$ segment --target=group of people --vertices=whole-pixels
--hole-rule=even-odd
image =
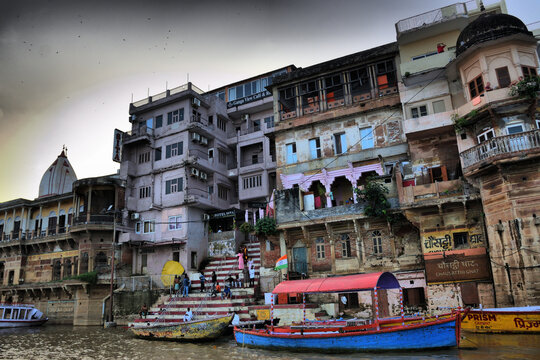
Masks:
[[[178,294],[181,293],[182,297],[186,297],[189,295],[189,291],[191,286],[191,281],[189,277],[185,273],[180,276],[176,275],[175,274],[174,283],[174,291],[176,295],[180,295]]]
[[[244,282],[244,286],[252,287],[254,286],[255,272],[255,267],[253,259],[249,258],[247,254],[248,254],[247,247],[244,246],[241,250],[236,256],[238,257],[238,269],[242,271]],[[241,282],[239,287],[242,287]]]

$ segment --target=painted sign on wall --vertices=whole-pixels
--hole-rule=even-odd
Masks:
[[[453,282],[471,280],[486,280],[490,279],[489,264],[489,260],[487,254],[477,255],[452,254],[450,255],[433,259],[425,259],[425,263],[426,275],[428,283]]]
[[[448,251],[452,250],[458,247],[467,248],[474,248],[485,247],[484,235],[476,229],[460,229],[453,231],[444,231],[424,233],[422,235],[422,249],[424,254],[437,252]]]

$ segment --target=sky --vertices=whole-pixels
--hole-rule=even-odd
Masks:
[[[130,130],[128,118],[129,103],[186,83],[187,79],[203,90],[209,90],[292,64],[303,67],[395,41],[395,23],[400,20],[457,2],[450,0],[334,0],[214,1],[196,0],[156,1],[125,0],[94,1],[64,0],[0,0],[0,202],[21,198],[33,199],[38,196],[39,183],[44,172],[66,145],[68,157],[79,179],[116,173],[120,165],[112,161],[113,129]],[[526,24],[540,21],[540,0],[507,0],[508,13],[518,17]]]

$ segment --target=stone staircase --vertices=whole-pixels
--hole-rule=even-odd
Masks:
[[[238,268],[238,261],[236,257],[215,258],[211,260],[203,272],[206,279],[206,292],[200,292],[199,272],[188,273],[192,284],[188,297],[183,297],[179,295],[162,295],[156,303],[149,310],[149,316],[145,319],[136,319],[130,326],[157,320],[168,323],[181,322],[188,307],[192,309],[195,318],[216,315],[223,315],[236,311],[242,321],[250,320],[248,307],[256,304],[256,291],[259,284],[260,261],[260,252],[259,243],[250,243],[246,245],[248,249],[248,257],[254,260],[255,270],[255,287],[247,288],[245,283],[242,288],[231,288],[232,299],[221,299],[221,293],[214,297],[210,297],[212,271],[216,272],[218,282],[223,289],[226,280],[231,274],[233,278],[238,274],[240,279],[244,278]]]

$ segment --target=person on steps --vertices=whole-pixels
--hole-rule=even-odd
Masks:
[[[191,321],[193,318],[193,314],[190,308],[187,308],[187,310],[185,314],[184,313],[183,321],[186,322]]]
[[[201,273],[200,278],[199,276],[201,287],[201,293],[205,292],[205,279],[204,274]]]
[[[182,297],[187,297],[189,293],[190,280],[188,276],[186,275],[184,278],[183,284],[183,288]]]

